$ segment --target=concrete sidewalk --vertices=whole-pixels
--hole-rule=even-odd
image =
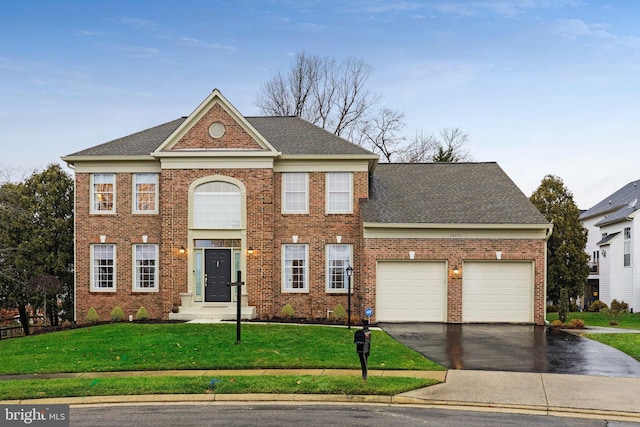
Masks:
[[[545,413],[551,415],[573,415],[640,422],[640,378],[627,378],[537,373],[525,373],[458,370],[449,370],[445,383],[400,394],[394,397],[394,403],[409,403],[427,405],[440,405],[492,410],[499,409],[508,411]]]

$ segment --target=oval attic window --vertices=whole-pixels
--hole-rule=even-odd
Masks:
[[[210,125],[209,130],[209,134],[214,138],[218,138],[222,137],[225,133],[225,128],[223,124],[219,122],[215,122]]]

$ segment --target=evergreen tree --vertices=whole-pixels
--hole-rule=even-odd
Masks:
[[[588,259],[585,249],[587,238],[587,231],[579,220],[579,210],[574,202],[572,193],[566,188],[562,180],[558,176],[546,175],[530,199],[547,220],[553,223],[553,232],[548,242],[547,269],[547,297],[549,301],[558,302],[560,298],[560,289],[566,288],[570,297],[575,298],[583,295],[584,287],[589,274]]]

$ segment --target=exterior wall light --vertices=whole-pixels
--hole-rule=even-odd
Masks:
[[[181,246],[179,250],[179,253],[182,255],[184,255],[186,251],[185,247],[183,246]]]
[[[254,248],[251,246],[250,245],[247,251],[248,255],[253,255],[254,253]]]

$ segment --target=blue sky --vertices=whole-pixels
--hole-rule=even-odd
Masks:
[[[287,72],[294,55],[300,51],[341,59],[354,55],[374,66],[367,88],[382,96],[380,104],[405,113],[408,135],[458,126],[471,136],[467,148],[475,161],[497,161],[528,197],[548,173],[562,178],[580,208],[588,208],[632,180],[639,179],[640,96],[640,1],[529,0],[443,0],[265,1],[23,0],[0,0],[0,144],[3,150],[0,168],[40,169],[64,155],[187,115],[216,87],[245,115],[259,115],[254,103],[262,85],[278,71]]]

